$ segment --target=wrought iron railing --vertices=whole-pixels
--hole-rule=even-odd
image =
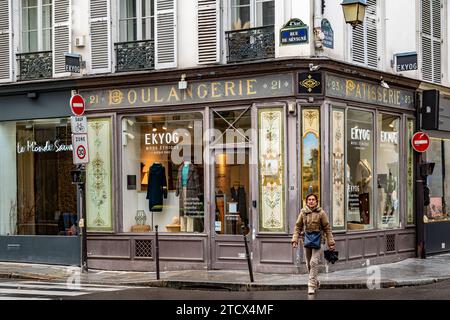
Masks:
[[[275,57],[274,28],[274,26],[266,26],[262,27],[246,29],[225,32],[226,36],[228,49],[227,54],[228,52],[227,61],[230,62],[236,62],[271,58]]]
[[[125,42],[115,43],[116,59],[116,72],[126,71],[130,71],[145,70],[154,69],[154,40],[144,40],[140,41]]]
[[[52,78],[52,51],[40,51],[42,52],[21,53],[17,55],[17,59],[19,64],[19,68],[18,79],[20,81],[41,79]]]

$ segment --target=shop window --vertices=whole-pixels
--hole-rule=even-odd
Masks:
[[[25,53],[31,52],[50,51],[52,47],[52,0],[22,0],[22,52]]]
[[[334,229],[345,229],[345,160],[345,110],[333,108],[332,112],[331,131],[331,170],[332,174],[331,182],[332,212],[332,223]]]
[[[250,177],[251,111],[249,107],[245,109],[218,111],[214,110],[212,114],[214,129],[212,146],[214,150],[214,160],[215,212],[215,233],[222,234],[234,235],[243,233],[247,234],[250,230],[251,216]]]
[[[396,116],[384,114],[379,114],[377,117],[379,134],[378,135],[377,166],[377,189],[378,203],[379,229],[385,229],[396,228],[400,227],[400,194],[399,190],[400,150],[399,144],[400,140],[399,130],[400,126],[400,118]]]
[[[154,39],[154,0],[119,0],[119,33],[121,42],[125,42],[145,40]]]
[[[204,209],[203,148],[202,125],[203,117],[201,113],[181,113],[179,114],[124,117],[122,121],[122,138],[123,232],[146,232],[152,230],[158,225],[161,232],[204,232]]]
[[[369,112],[353,110],[347,110],[347,166],[346,171],[347,187],[347,230],[361,230],[373,228],[373,177],[374,173],[373,160],[374,154],[373,150],[374,146],[373,114]]]
[[[12,122],[0,123],[0,144],[3,151],[1,155],[0,177],[4,182],[0,188],[0,235],[78,235],[76,186],[71,183],[70,171],[75,169],[72,158],[71,129],[67,119],[57,119]]]
[[[252,28],[266,26],[274,24],[275,0],[231,0],[231,30],[247,29]]]
[[[414,119],[407,119],[407,148],[406,146],[407,153],[407,224],[410,225],[414,224],[415,219],[414,218],[414,163],[413,150],[410,144],[412,137],[414,133]]]
[[[450,159],[450,140],[446,139],[430,138],[430,146],[426,153],[426,161],[435,163],[433,174],[427,177],[427,183],[430,189],[430,204],[426,208],[425,222],[432,221],[445,221],[449,220],[448,209],[448,204],[450,200],[450,178],[447,177],[445,173],[450,171],[450,161],[446,159]]]
[[[319,109],[302,109],[302,133],[301,156],[301,161],[302,205],[306,206],[306,196],[310,193],[315,193],[319,198],[319,204],[320,202],[320,191],[321,193],[320,184],[320,113]]]

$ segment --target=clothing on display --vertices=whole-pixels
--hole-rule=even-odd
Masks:
[[[167,187],[166,178],[165,167],[160,163],[155,162],[149,169],[148,180],[148,186],[146,199],[150,200],[149,201],[149,210],[152,211],[161,212],[163,208],[163,197],[167,199]]]
[[[369,192],[371,179],[372,179],[372,172],[370,164],[367,159],[361,159],[358,163],[356,171],[356,177],[355,177],[359,187],[359,191],[360,193],[364,193]]]
[[[200,200],[199,202],[201,190],[199,176],[196,166],[190,162],[186,162],[178,169],[178,174],[176,190],[176,196],[179,196],[180,212],[180,216],[189,215],[198,215]]]
[[[386,197],[385,207],[384,210],[383,215],[392,216],[395,210],[394,208],[393,197],[393,193],[396,189],[396,184],[395,180],[392,175],[391,171],[389,170],[388,178],[387,181],[385,189]]]
[[[247,205],[245,188],[241,185],[236,189],[235,185],[230,189],[231,195],[231,199],[233,202],[237,202],[238,211],[240,216],[242,220],[245,224],[248,224],[248,220]]]
[[[369,193],[361,193],[363,194],[359,194],[359,202],[360,220],[361,224],[366,224],[366,225],[370,224],[370,210]]]

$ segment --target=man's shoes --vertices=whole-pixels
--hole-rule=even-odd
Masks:
[[[315,294],[315,288],[311,287],[308,287],[308,294]]]

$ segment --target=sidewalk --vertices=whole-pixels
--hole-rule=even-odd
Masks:
[[[86,274],[80,272],[80,268],[76,267],[0,262],[0,278],[29,279],[55,281],[61,282],[75,279],[74,275],[80,274],[80,284],[92,284],[142,286],[194,289],[220,289],[234,291],[272,290],[285,290],[306,289],[308,279],[306,274],[270,274],[254,273],[254,283],[250,282],[248,270],[230,271],[204,270],[169,271],[160,273],[160,280],[156,280],[156,272],[136,272],[91,270]],[[399,262],[333,272],[321,272],[319,276],[321,283],[321,288],[331,289],[354,288],[366,288],[376,276],[380,275],[380,288],[410,286],[422,285],[450,279],[450,254],[445,254],[424,259],[407,259]]]

